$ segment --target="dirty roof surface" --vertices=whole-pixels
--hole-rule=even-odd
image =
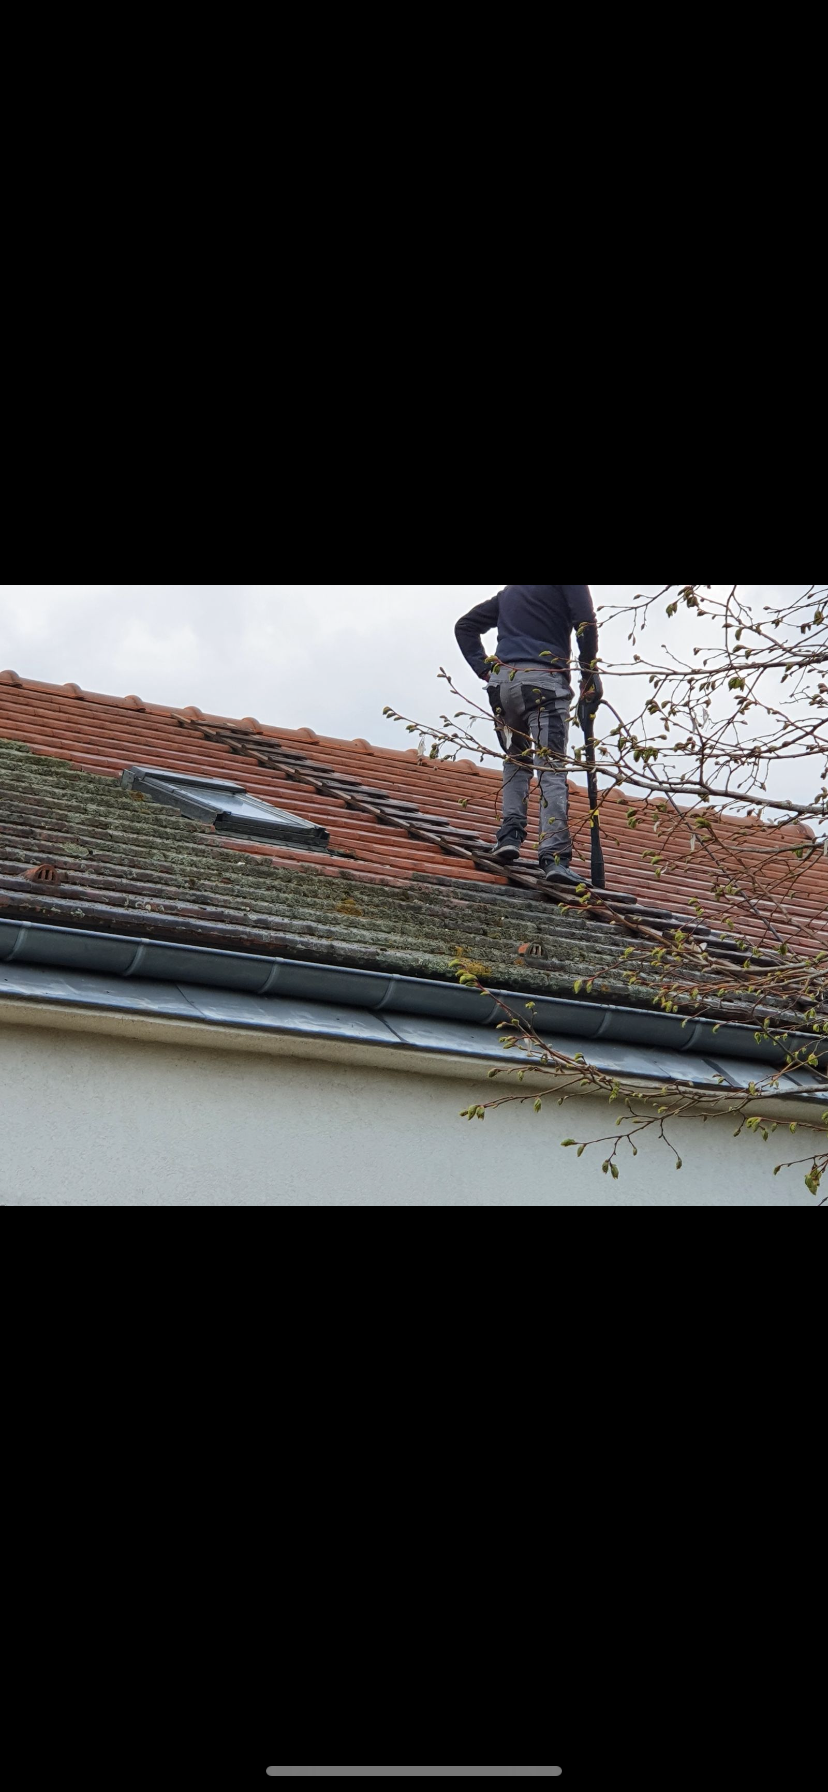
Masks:
[[[591,975],[598,960],[607,967],[606,991],[629,1002],[630,990],[613,972],[628,938],[618,941],[613,929],[588,927],[579,913],[565,913],[539,896],[483,880],[421,876],[406,881],[356,878],[347,860],[285,863],[281,853],[241,850],[235,841],[224,841],[211,827],[139,797],[116,782],[0,738],[0,915],[7,918],[179,940],[200,945],[451,980],[451,960],[463,954],[495,983],[539,993],[569,994],[588,956]]]
[[[586,962],[599,973],[595,999],[636,998],[614,970],[631,937],[559,906],[546,894],[479,863],[498,826],[499,775],[485,766],[423,759],[415,749],[400,751],[273,727],[249,717],[241,721],[32,681],[6,671],[0,674],[0,913],[57,924],[139,931],[203,943],[445,978],[459,952],[495,983],[547,993],[570,993]],[[137,799],[118,782],[123,771],[134,764],[233,780],[258,797],[321,825],[331,837],[328,855],[271,844],[227,842],[204,825]],[[649,820],[654,808],[616,793],[603,813],[608,885],[640,913],[687,918],[692,900],[701,900],[708,923],[718,931],[726,912],[711,896],[713,880],[701,849],[691,869],[666,855],[661,877],[641,857],[646,844],[627,822],[631,808]],[[785,906],[771,893],[766,907],[786,937],[827,935],[828,868],[821,865],[801,876]],[[588,864],[588,808],[585,790],[571,786],[577,864]],[[728,903],[742,935],[755,938],[762,921]],[[51,859],[56,881],[31,881],[24,875]],[[651,988],[642,941],[642,1001]],[[794,829],[794,846],[809,838]]]

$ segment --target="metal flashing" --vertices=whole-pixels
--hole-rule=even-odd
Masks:
[[[476,1060],[498,1065],[532,1063],[533,1053],[519,1046],[506,1053],[501,1036],[486,1026],[434,1016],[390,1014],[381,1017],[368,1009],[283,996],[265,996],[205,986],[109,977],[90,971],[61,970],[17,963],[0,965],[0,998],[52,1007],[184,1021],[244,1033],[259,1033],[417,1053],[427,1057]],[[751,1081],[761,1085],[768,1067],[738,1064],[736,1075],[722,1074],[701,1055],[651,1051],[634,1046],[584,1041],[584,1060],[598,1070],[652,1087],[667,1084],[706,1090],[748,1093]],[[774,1095],[801,1100],[815,1097],[799,1076],[780,1078]],[[544,1035],[547,1044],[564,1057],[572,1055],[575,1042],[569,1037]]]

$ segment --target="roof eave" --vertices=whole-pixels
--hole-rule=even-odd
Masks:
[[[538,1032],[560,1034],[579,1040],[603,1040],[686,1053],[705,1053],[777,1065],[785,1063],[785,1052],[770,1039],[758,1041],[753,1027],[732,1022],[692,1018],[589,1000],[500,991],[485,996],[453,984],[398,974],[180,944],[143,937],[61,928],[34,922],[0,919],[0,964],[18,963],[92,972],[126,980],[137,976],[159,982],[187,983],[257,995],[275,995],[344,1005],[353,1009],[426,1016],[496,1027],[504,1018],[501,1000],[518,1016],[533,1002],[532,1021]],[[810,1034],[790,1034],[791,1043],[828,1058],[828,1040],[817,1040]]]

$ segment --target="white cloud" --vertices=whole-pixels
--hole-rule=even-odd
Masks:
[[[462,675],[464,666],[454,644],[453,628],[458,615],[499,588],[494,586],[256,585],[0,586],[0,661],[26,676],[121,694],[136,690],[145,697],[234,715],[255,714],[263,720],[387,742],[391,733],[381,714],[386,702],[435,717],[442,706],[442,691],[435,678],[440,662]]]

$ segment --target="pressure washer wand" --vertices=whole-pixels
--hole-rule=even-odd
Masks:
[[[585,752],[590,810],[591,838],[591,880],[594,889],[601,890],[606,889],[606,878],[599,822],[599,793],[596,758],[595,731],[595,719],[602,702],[602,696],[594,688],[590,694],[582,698],[578,707],[578,720],[585,738]]]

